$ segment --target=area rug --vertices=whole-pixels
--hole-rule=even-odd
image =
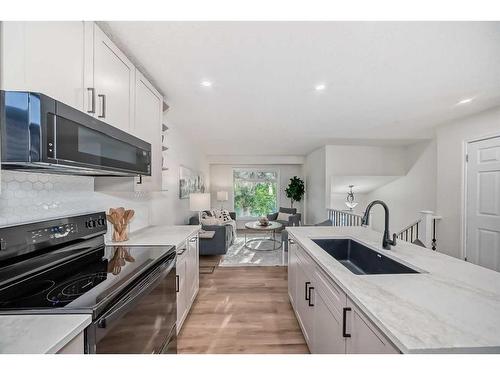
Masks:
[[[233,245],[228,250],[221,260],[220,266],[224,267],[245,266],[287,266],[286,255],[281,248],[276,250],[262,251],[249,249],[244,246],[245,242],[245,238],[243,234],[238,234]],[[247,239],[254,238],[263,238],[256,235],[247,235]]]

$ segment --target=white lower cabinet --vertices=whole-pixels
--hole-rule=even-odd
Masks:
[[[351,336],[346,342],[346,353],[352,353],[375,354],[394,354],[401,353],[393,345],[356,306],[349,298],[348,301],[348,315],[349,315],[347,331],[350,332]]]
[[[310,351],[315,354],[337,354],[348,353],[359,354],[380,353],[387,354],[400,352],[362,312],[347,296],[343,291],[307,254],[291,237],[289,245],[288,289],[291,302]]]
[[[182,246],[178,246],[177,255],[176,271],[177,293],[177,333],[179,333],[195,299],[199,289],[199,261],[198,236],[193,236],[182,242]]]

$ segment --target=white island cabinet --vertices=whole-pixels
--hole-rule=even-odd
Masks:
[[[338,285],[326,275],[309,255],[291,237],[289,241],[288,289],[291,302],[311,353],[328,354],[357,353],[361,354],[376,353],[400,353],[369,320],[346,295]]]

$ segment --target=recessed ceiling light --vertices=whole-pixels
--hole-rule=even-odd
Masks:
[[[472,98],[467,98],[463,99],[456,103],[458,105],[466,104],[472,102],[474,99],[474,97],[470,97]]]
[[[202,80],[200,84],[203,87],[210,87],[214,84],[211,81],[207,80]]]
[[[318,91],[322,91],[326,89],[326,84],[321,83],[316,85],[315,86],[315,90]]]

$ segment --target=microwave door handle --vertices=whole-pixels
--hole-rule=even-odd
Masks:
[[[152,280],[149,279],[140,284],[139,285],[138,290],[134,290],[130,292],[128,296],[124,298],[121,303],[110,310],[100,318],[98,319],[97,324],[99,328],[105,328],[114,321],[117,320],[127,312],[134,308],[135,304],[140,298],[146,294],[154,287],[158,284],[161,279],[163,274],[168,274],[173,269],[175,265],[175,261],[172,260],[166,271],[162,271],[157,274]]]

